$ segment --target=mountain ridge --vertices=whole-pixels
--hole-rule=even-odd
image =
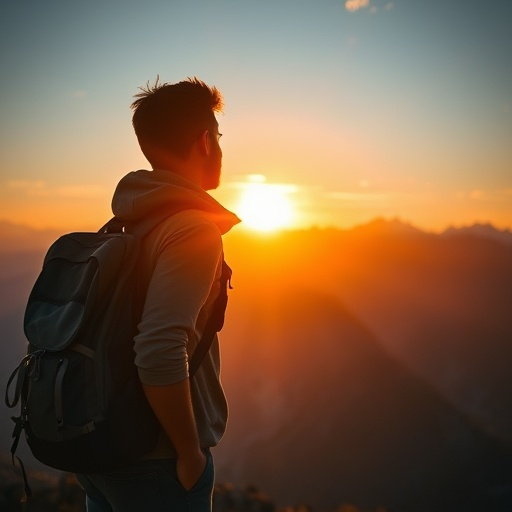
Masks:
[[[377,217],[367,222],[355,225],[349,228],[326,227],[320,228],[314,226],[307,228],[288,229],[269,235],[276,236],[292,232],[327,231],[356,234],[362,236],[398,236],[402,237],[413,236],[438,236],[442,237],[467,236],[490,239],[508,245],[512,245],[512,229],[498,229],[490,223],[484,223],[476,222],[472,225],[459,227],[451,226],[440,232],[436,233],[416,227],[412,224],[397,217],[389,219]],[[18,224],[0,219],[0,240],[5,241],[0,248],[0,253],[42,249],[49,246],[51,242],[68,231],[53,228],[45,229],[36,229],[24,224]]]

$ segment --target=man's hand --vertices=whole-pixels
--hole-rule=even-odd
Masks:
[[[180,482],[187,491],[191,489],[198,481],[206,467],[207,461],[206,457],[202,451],[198,451],[198,453],[193,456],[181,457],[178,456],[177,461],[177,475]]]
[[[142,385],[147,398],[161,425],[171,441],[178,455],[176,463],[176,469],[180,483],[188,492],[196,484],[206,467],[206,455],[201,451],[190,395],[190,387],[189,380],[188,379],[165,386],[150,386],[146,384]]]
[[[143,384],[143,388],[147,398],[161,425],[171,441],[177,453],[177,475],[181,484],[186,490],[190,490],[199,479],[206,466],[206,457],[200,447],[190,394],[189,380],[187,379],[174,384],[163,386],[152,386]]]

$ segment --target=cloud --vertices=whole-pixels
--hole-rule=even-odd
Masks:
[[[265,175],[261,174],[250,174],[248,175],[247,176],[247,181],[254,183],[263,183],[267,181],[267,179]]]
[[[84,184],[68,185],[53,187],[49,187],[43,180],[11,180],[6,183],[7,189],[19,194],[31,197],[65,198],[78,199],[89,199],[103,196],[106,192],[104,187],[91,184]]]
[[[386,201],[390,200],[391,196],[387,193],[372,193],[368,192],[364,193],[356,192],[328,192],[324,196],[335,200],[351,202],[375,202]]]
[[[357,37],[351,36],[347,38],[346,43],[349,47],[355,47],[358,43]]]
[[[98,197],[103,195],[106,191],[104,187],[96,185],[82,184],[77,185],[72,185],[57,187],[56,192],[59,196],[69,198],[80,198],[85,199]]]
[[[268,181],[266,176],[263,174],[249,173],[251,174],[233,176],[228,180],[226,179],[223,183],[224,188],[240,189],[244,190],[253,187],[258,187],[258,186],[277,189],[287,193],[294,193],[300,188],[297,184],[285,183],[273,183]]]
[[[370,0],[346,0],[345,5],[346,9],[351,12],[354,12],[362,8],[364,8],[368,7]]]
[[[74,90],[70,92],[70,97],[75,98],[83,98],[87,96],[87,92],[84,90]]]
[[[26,180],[11,180],[6,183],[7,188],[14,191],[18,191],[25,194],[30,195],[36,195],[44,192],[46,185],[45,181],[39,180],[34,181]]]
[[[512,188],[506,188],[502,189],[486,190],[480,189],[460,190],[455,193],[455,197],[460,200],[467,201],[465,200],[492,203],[495,205],[499,203],[510,203],[512,198]]]
[[[459,191],[455,194],[458,199],[467,200],[467,199],[475,201],[481,201],[489,198],[489,194],[482,190],[476,189],[466,191]]]
[[[473,190],[469,192],[469,198],[475,200],[479,200],[484,199],[486,194],[481,190]]]
[[[379,9],[375,6],[370,6],[370,0],[345,0],[345,7],[348,11],[353,12],[361,9],[370,7],[370,14],[376,14]],[[391,10],[394,6],[394,2],[388,2],[384,5],[384,9],[387,11]]]

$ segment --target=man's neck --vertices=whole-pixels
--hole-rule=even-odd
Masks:
[[[189,170],[185,165],[185,167],[177,166],[172,166],[166,165],[168,166],[157,166],[153,167],[153,170],[157,170],[169,172],[178,175],[182,178],[190,182],[198,187],[202,188],[201,183],[201,179],[197,172],[193,172]]]

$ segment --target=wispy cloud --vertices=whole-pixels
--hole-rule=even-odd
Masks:
[[[45,182],[41,180],[32,181],[30,180],[11,180],[6,183],[7,189],[28,195],[34,195],[41,192],[45,190],[46,186]]]
[[[495,204],[506,202],[510,202],[512,198],[512,188],[506,188],[504,189],[488,190],[476,189],[468,190],[464,190],[458,191],[455,195],[457,199],[461,200],[465,200],[494,203]]]
[[[84,90],[74,90],[69,93],[70,97],[79,99],[87,96],[87,92]]]
[[[80,184],[78,185],[72,185],[57,187],[56,189],[56,193],[63,197],[84,199],[97,197],[103,195],[106,191],[105,187],[97,185],[87,184]]]
[[[364,8],[369,8],[370,13],[373,14],[377,13],[378,9],[377,6],[373,5],[370,6],[370,0],[345,0],[345,7],[348,11],[353,12],[357,11]],[[388,2],[384,5],[384,9],[388,11],[392,9],[394,6],[393,2]]]
[[[486,195],[484,191],[480,190],[471,190],[469,194],[469,198],[475,200],[480,200],[484,199]]]
[[[107,192],[104,187],[92,184],[82,184],[68,185],[53,187],[41,180],[11,180],[6,183],[6,187],[14,193],[20,194],[31,197],[61,198],[76,199],[88,199],[98,197],[103,195]]]
[[[352,12],[354,12],[362,8],[365,8],[369,6],[370,1],[368,0],[346,0],[345,5],[346,9]]]
[[[328,192],[324,196],[336,200],[353,202],[351,201],[362,202],[366,202],[387,201],[390,197],[390,195],[386,193],[358,192]]]
[[[264,174],[254,174],[232,176],[230,181],[225,181],[223,186],[227,188],[242,189],[246,189],[259,186],[264,187],[278,189],[285,193],[295,193],[299,188],[299,186],[295,184],[285,183],[279,183],[269,182]]]

